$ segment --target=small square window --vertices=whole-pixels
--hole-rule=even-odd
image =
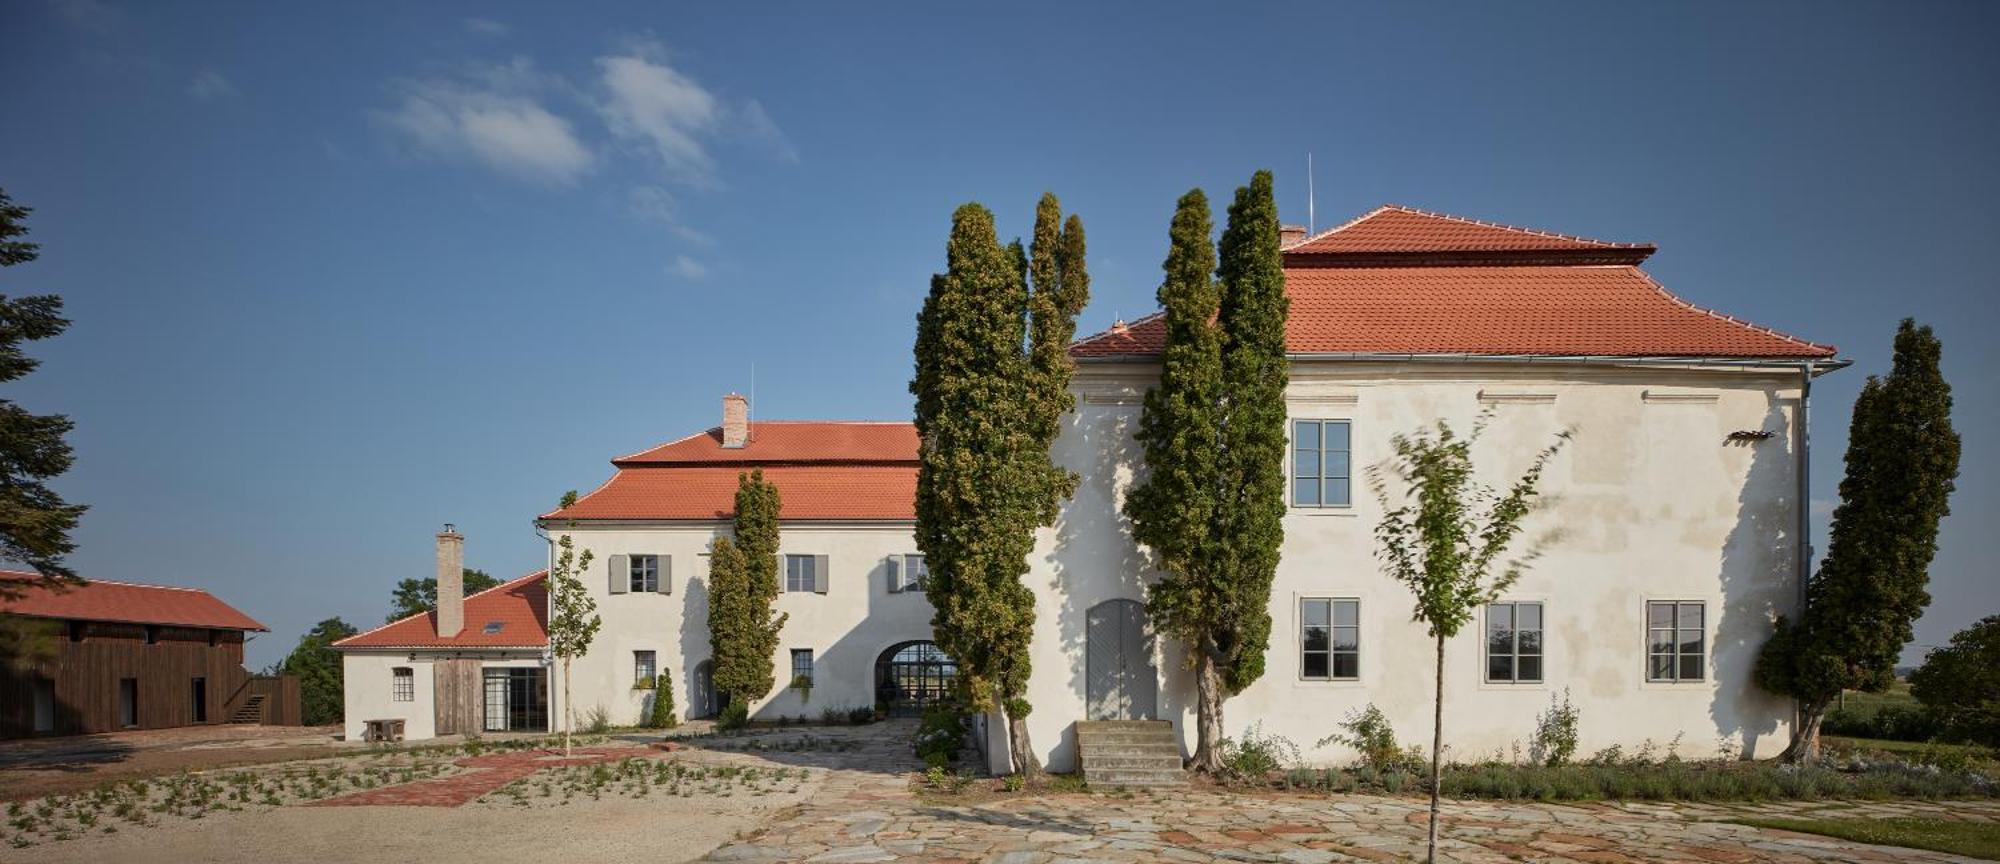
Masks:
[[[634,686],[638,688],[651,688],[654,684],[656,673],[656,651],[634,651]]]
[[[629,590],[635,593],[657,593],[659,584],[659,560],[657,555],[631,555],[629,559]]]
[[[906,592],[922,592],[924,582],[928,575],[928,571],[925,556],[921,554],[907,554],[902,557],[902,566],[900,571],[901,585],[900,590]]]
[[[1696,601],[1653,601],[1647,603],[1647,680],[1655,682],[1699,682],[1705,679],[1705,609],[1703,603]]]
[[[813,651],[809,649],[794,649],[790,651],[791,659],[792,678],[790,686],[794,688],[810,688],[813,683]]]
[[[1293,423],[1291,473],[1293,506],[1302,508],[1343,507],[1350,506],[1350,420],[1298,420]]]
[[[1310,680],[1353,680],[1359,677],[1358,655],[1359,645],[1358,599],[1306,598],[1301,600],[1299,609],[1301,660],[1301,677]]]
[[[785,591],[791,593],[810,593],[817,591],[817,561],[814,555],[785,555]]]
[[[1487,663],[1486,680],[1490,683],[1539,683],[1542,679],[1542,604],[1538,602],[1500,602],[1487,605],[1486,613],[1486,645]]]
[[[399,702],[410,702],[414,700],[414,680],[413,669],[409,667],[393,667],[392,672],[392,701]]]

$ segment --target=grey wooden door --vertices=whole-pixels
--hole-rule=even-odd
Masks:
[[[1087,611],[1086,648],[1087,720],[1155,719],[1157,712],[1157,673],[1152,662],[1143,606],[1137,600],[1106,600]]]

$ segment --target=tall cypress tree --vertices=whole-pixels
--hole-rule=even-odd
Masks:
[[[917,496],[917,542],[926,557],[935,638],[959,665],[958,683],[970,707],[1005,713],[1014,771],[1031,775],[1039,771],[1025,723],[1032,706],[1026,700],[1034,619],[1034,594],[1023,582],[1037,529],[1053,522],[1061,500],[1074,490],[1075,475],[1054,464],[1050,451],[1063,415],[1073,404],[1067,389],[1072,370],[1066,349],[1087,294],[1082,225],[1074,216],[1065,225],[1055,196],[1045,194],[1038,205],[1033,250],[999,244],[991,213],[978,204],[963,205],[954,213],[945,273],[935,275],[918,321],[912,394],[916,397],[915,424],[922,441]]]
[[[749,705],[769,694],[775,685],[775,654],[787,615],[772,611],[778,592],[779,523],[781,502],[778,490],[757,470],[739,475],[732,537],[716,538],[711,549],[709,585],[709,624],[714,689],[732,704],[741,704],[747,712]]]
[[[1799,700],[1800,716],[1783,759],[1810,761],[1818,757],[1820,725],[1829,706],[1843,689],[1882,691],[1893,681],[1894,664],[1913,635],[1913,624],[1928,604],[1928,567],[1936,552],[1938,524],[1948,513],[1960,455],[1960,440],[1949,419],[1953,400],[1940,368],[1941,344],[1930,329],[1905,318],[1895,337],[1892,371],[1884,378],[1869,377],[1854,406],[1840,503],[1833,513],[1828,552],[1807,586],[1805,610],[1796,623],[1782,617],[1759,657],[1755,674],[1761,687]]]
[[[64,563],[64,557],[75,549],[70,536],[86,507],[69,504],[44,482],[69,470],[74,454],[64,438],[74,425],[65,415],[34,415],[9,400],[0,400],[0,557],[25,564],[53,584],[81,584],[82,580]],[[0,383],[15,381],[34,371],[40,362],[26,355],[22,343],[52,338],[64,332],[70,322],[62,316],[63,300],[54,294],[10,297],[0,292]],[[0,267],[11,267],[37,260],[39,245],[22,239],[28,231],[23,222],[32,209],[16,204],[0,189]],[[0,581],[0,600],[18,596],[19,591]]]
[[[1173,223],[1165,279],[1159,292],[1167,331],[1160,384],[1148,392],[1138,438],[1145,448],[1149,478],[1126,499],[1136,539],[1150,548],[1164,576],[1148,588],[1148,610],[1158,628],[1184,645],[1197,682],[1197,746],[1190,767],[1211,772],[1221,768],[1222,702],[1262,676],[1271,628],[1269,598],[1283,536],[1286,360],[1284,326],[1287,308],[1271,174],[1259,171],[1236,195],[1222,239],[1220,267],[1216,266],[1207,201],[1198,189],[1181,198]]]

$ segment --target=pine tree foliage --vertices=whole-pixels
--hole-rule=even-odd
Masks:
[[[1854,405],[1840,502],[1833,514],[1828,551],[1806,589],[1806,610],[1797,622],[1783,618],[1759,655],[1755,677],[1762,688],[1800,700],[1801,716],[1783,758],[1806,761],[1817,757],[1819,728],[1829,704],[1845,689],[1880,691],[1893,681],[1895,663],[1914,634],[1913,625],[1928,604],[1928,568],[1936,553],[1939,522],[1948,514],[1960,456],[1960,440],[1951,423],[1952,393],[1940,370],[1941,344],[1929,328],[1906,318],[1895,335],[1892,371],[1885,378],[1869,377]]]
[[[1034,622],[1034,594],[1023,582],[1037,529],[1053,523],[1061,503],[1075,488],[1076,476],[1053,462],[1050,449],[1074,400],[1067,388],[1074,369],[1066,351],[1088,293],[1083,225],[1074,215],[1065,221],[1053,194],[1039,200],[1031,250],[999,244],[992,214],[979,204],[966,204],[954,212],[945,273],[935,275],[918,321],[912,394],[916,397],[915,424],[922,441],[917,498],[917,540],[929,573],[926,592],[934,607],[933,630],[939,645],[959,663],[958,685],[971,707],[1004,711],[1016,773],[1039,772],[1026,731],[1029,654]]]
[[[713,687],[729,703],[741,702],[746,708],[769,694],[775,685],[775,654],[787,615],[772,612],[779,590],[779,522],[782,503],[778,490],[757,471],[739,474],[732,537],[717,538],[710,551],[709,618]]]
[[[75,548],[70,536],[86,507],[69,504],[44,482],[65,472],[73,462],[73,451],[63,438],[74,426],[65,415],[35,415],[10,400],[0,399],[0,558],[26,564],[54,587],[83,583],[63,560]],[[23,343],[60,336],[70,323],[62,316],[63,300],[53,294],[12,297],[0,292],[0,383],[15,381],[33,372],[40,363],[26,354]],[[0,189],[0,268],[29,263],[39,256],[39,245],[22,239],[28,233],[24,221],[32,209],[16,204]],[[0,600],[18,597],[19,591],[0,581]]]
[[[646,724],[649,728],[668,729],[678,726],[671,671],[663,667],[655,678],[653,690],[654,694]]]
[[[392,609],[386,618],[386,622],[393,622],[412,615],[425,613],[434,610],[437,604],[437,581],[434,576],[421,579],[402,579],[392,590]],[[463,568],[463,592],[466,596],[498,586],[501,582],[483,571],[472,568]]]
[[[1127,498],[1125,511],[1133,521],[1135,539],[1148,548],[1163,576],[1148,588],[1148,611],[1156,627],[1185,646],[1197,683],[1197,745],[1190,767],[1209,772],[1221,770],[1222,702],[1262,676],[1271,630],[1269,597],[1283,539],[1286,355],[1284,326],[1288,310],[1271,174],[1262,170],[1237,191],[1222,238],[1219,266],[1206,196],[1197,188],[1181,198],[1170,228],[1170,248],[1159,293],[1166,333],[1160,382],[1147,393],[1137,439],[1145,449],[1147,477]]]

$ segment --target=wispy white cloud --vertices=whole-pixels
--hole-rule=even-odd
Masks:
[[[650,151],[670,180],[698,186],[712,185],[716,166],[703,141],[717,132],[723,115],[716,97],[694,80],[663,62],[657,49],[640,46],[630,53],[601,57],[597,61],[606,98],[599,108],[611,132]]]
[[[597,159],[569,121],[542,105],[540,92],[549,82],[528,61],[518,60],[506,66],[476,67],[458,76],[401,82],[397,87],[400,101],[394,108],[376,113],[379,122],[404,136],[422,152],[443,157],[469,156],[503,174],[532,181],[570,184],[592,169]]]
[[[636,218],[661,225],[678,238],[702,246],[712,246],[716,243],[713,237],[687,225],[682,216],[679,201],[671,192],[660,186],[647,184],[635,186],[628,190],[627,209]]]
[[[507,24],[493,19],[480,17],[471,17],[463,20],[463,25],[467,31],[484,36],[504,36],[511,30]]]
[[[196,74],[187,87],[188,94],[197,100],[208,101],[233,96],[238,92],[236,86],[225,76],[214,69],[204,69]]]
[[[698,261],[684,254],[677,255],[673,263],[668,266],[668,271],[674,275],[690,280],[698,280],[704,278],[708,272],[707,267]]]

